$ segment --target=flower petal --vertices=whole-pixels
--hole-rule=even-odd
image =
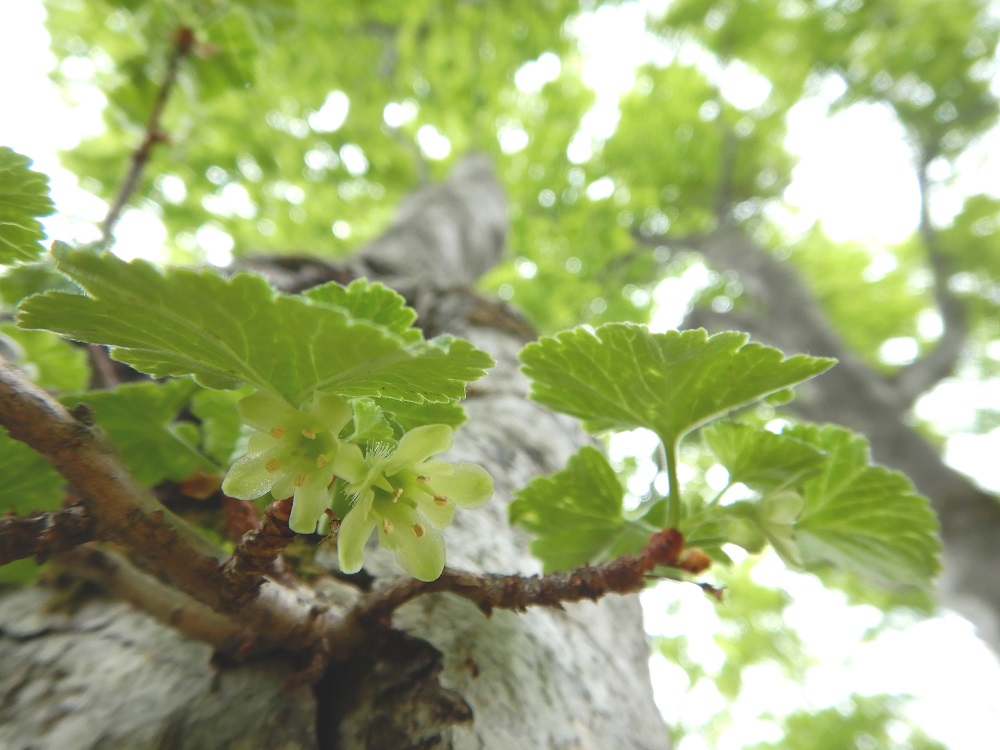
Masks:
[[[385,510],[383,523],[378,526],[379,542],[387,549],[392,551],[397,562],[403,570],[418,580],[429,581],[437,579],[443,570],[445,559],[445,545],[442,535],[434,528],[423,523],[423,519],[409,507],[404,505],[379,502],[377,510]],[[385,525],[385,519],[391,523]]]
[[[288,420],[290,414],[295,414],[296,410],[284,399],[275,395],[262,392],[256,392],[242,399],[237,403],[237,408],[243,422],[256,430],[267,432],[272,428]]]
[[[361,482],[367,474],[368,466],[359,447],[350,443],[341,443],[330,465],[333,473],[351,483]]]
[[[315,533],[319,519],[329,502],[329,496],[324,483],[320,480],[312,480],[303,486],[296,489],[289,521],[289,528],[297,533],[306,534]]]
[[[338,557],[341,570],[345,573],[355,573],[362,569],[364,548],[376,524],[369,511],[373,493],[368,492],[368,502],[363,498],[348,512],[342,523],[337,537]]]
[[[487,502],[493,495],[494,485],[492,476],[480,466],[471,463],[459,462],[452,465],[452,472],[446,476],[432,475],[430,485],[435,494],[444,496],[457,505],[464,508],[472,508],[480,506]]]
[[[266,456],[243,456],[232,465],[223,482],[222,489],[225,494],[234,498],[246,500],[255,499],[269,492],[280,477],[277,473],[269,472],[266,467],[267,461]]]
[[[314,394],[313,402],[308,412],[317,419],[336,437],[353,416],[352,410],[346,400],[333,394],[318,392]]]
[[[392,475],[404,468],[424,461],[431,456],[444,452],[451,448],[454,440],[454,431],[450,426],[441,424],[419,426],[403,435],[396,450],[386,463],[385,470],[386,475]]]
[[[456,509],[456,503],[442,496],[434,497],[423,494],[415,497],[419,513],[424,516],[430,525],[439,530],[445,530],[453,521]]]

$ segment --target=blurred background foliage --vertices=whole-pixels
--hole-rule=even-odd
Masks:
[[[888,375],[937,346],[940,336],[928,242],[940,249],[947,288],[960,301],[969,331],[960,367],[967,378],[1000,376],[1000,197],[962,188],[960,177],[982,163],[982,145],[997,125],[996,54],[1000,23],[987,0],[678,0],[646,3],[646,25],[631,41],[648,51],[619,101],[608,102],[588,81],[594,62],[580,40],[584,22],[636,5],[576,0],[411,0],[405,3],[296,0],[47,0],[48,27],[58,62],[53,75],[71,103],[100,91],[106,128],[61,157],[83,188],[110,203],[140,142],[181,28],[193,31],[195,41],[161,119],[162,142],[154,148],[131,207],[161,221],[167,241],[147,252],[165,263],[221,263],[254,252],[343,256],[386,228],[399,201],[425,181],[442,178],[461,155],[477,149],[491,156],[509,199],[509,257],[483,280],[483,289],[513,303],[544,334],[570,325],[625,320],[663,325],[657,315],[667,297],[729,311],[747,303],[740,280],[704,265],[695,243],[725,220],[801,272],[839,334],[859,357]],[[923,203],[911,237],[890,245],[832,239],[820,224],[796,228],[786,194],[796,161],[786,141],[790,111],[804,101],[819,101],[830,114],[861,104],[885,108],[904,133]],[[781,622],[790,594],[755,584],[750,561],[723,574],[739,593],[719,608],[714,638],[725,657],[721,669],[710,671],[687,651],[685,637],[659,638],[658,649],[685,670],[690,686],[709,678],[729,706],[744,692],[743,670],[767,662],[791,682],[803,681],[812,657],[808,647]],[[834,707],[766,715],[784,739],[762,747],[937,747],[905,723],[904,696],[856,696]],[[875,592],[829,578],[852,606],[876,606],[881,614],[872,632],[931,611],[933,604],[911,592]],[[27,268],[3,278],[0,293],[8,304],[55,281],[41,268]],[[676,732],[714,745],[731,720],[725,706],[700,722],[677,721]],[[986,434],[1000,424],[998,411],[984,404],[969,429]],[[99,229],[80,223],[76,241],[96,241]],[[688,464],[706,460],[692,447]],[[751,418],[766,423],[774,411]]]

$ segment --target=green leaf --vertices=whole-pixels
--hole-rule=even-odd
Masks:
[[[627,548],[621,546],[622,537],[636,527],[623,516],[623,489],[614,471],[602,454],[588,445],[571,457],[565,469],[550,476],[536,478],[518,492],[509,507],[511,523],[517,523],[539,536],[531,545],[532,553],[542,561],[546,571],[568,569],[600,558],[640,550],[654,529],[640,532],[637,537],[630,533]]]
[[[865,439],[846,429],[834,426],[800,425],[784,433],[826,451],[827,459],[820,474],[805,481],[802,489],[804,507],[796,525],[797,541],[803,562],[820,561],[832,562],[871,578],[927,586],[940,569],[941,544],[938,535],[938,522],[926,498],[917,494],[909,480],[901,473],[870,463],[868,443]]]
[[[0,147],[0,263],[6,264],[21,261],[33,261],[38,259],[44,249],[40,243],[46,237],[37,218],[54,213],[54,206],[49,197],[48,177],[28,168],[31,160],[7,147]]]
[[[262,277],[242,273],[227,279],[209,270],[170,269],[162,273],[145,260],[126,263],[111,255],[77,251],[62,245],[53,248],[59,270],[81,285],[89,296],[52,292],[24,300],[18,322],[22,327],[48,329],[79,340],[111,345],[115,358],[156,377],[190,375],[208,388],[233,389],[246,383],[281,395],[297,407],[316,390],[327,390],[346,396],[383,396],[405,401],[447,402],[464,396],[466,383],[482,376],[493,360],[469,343],[443,336],[428,342],[410,342],[377,324],[352,318],[345,310],[301,297],[276,293]]]
[[[370,282],[366,279],[356,279],[347,288],[333,281],[303,292],[303,296],[315,302],[337,306],[350,312],[353,317],[366,320],[388,329],[408,341],[419,341],[421,337],[419,330],[411,328],[417,316],[415,311],[406,305],[404,298],[396,292],[378,282]]]
[[[729,483],[742,483],[757,490],[769,490],[793,485],[805,477],[818,471],[824,460],[824,454],[816,448],[782,434],[777,434],[747,425],[729,422],[720,422],[705,428],[701,433],[709,447],[729,473]]]
[[[399,435],[419,426],[433,424],[445,424],[453,428],[457,428],[467,420],[466,412],[458,402],[433,403],[427,402],[420,404],[383,398],[374,400],[382,409],[392,423],[399,427]]]
[[[197,448],[198,433],[194,424],[175,421],[179,411],[186,405],[198,387],[188,379],[164,383],[148,382],[122,384],[113,390],[97,391],[62,397],[61,402],[70,407],[83,401],[94,410],[96,424],[106,431],[129,469],[139,482],[152,486],[164,480],[180,481],[199,469],[218,470]]]
[[[57,335],[44,331],[30,331],[19,328],[12,324],[2,324],[0,328],[0,338],[6,338],[13,341],[21,350],[21,356],[17,363],[29,376],[34,382],[43,387],[63,391],[76,391],[86,388],[90,377],[90,371],[86,350],[69,343]]]
[[[0,476],[4,477],[0,485],[0,515],[10,512],[21,514],[36,510],[52,510],[60,507],[64,496],[63,488],[66,482],[45,459],[22,442],[14,439],[5,430],[0,430]]]
[[[236,405],[239,400],[249,394],[249,389],[234,391],[223,391],[201,390],[192,397],[190,407],[192,413],[200,420],[202,451],[220,466],[229,466],[237,443],[241,435],[242,423]]]
[[[393,440],[394,434],[391,426],[384,416],[381,408],[372,399],[356,399],[351,404],[354,429],[348,440],[356,443],[368,441],[376,442]]]
[[[751,403],[777,391],[820,374],[834,364],[834,360],[800,355],[786,358],[779,350],[748,341],[746,333],[722,332],[711,336],[701,329],[653,334],[642,326],[614,323],[601,326],[594,331],[581,327],[530,344],[521,351],[524,372],[533,380],[531,397],[554,410],[579,417],[590,431],[648,428],[656,432],[667,446],[673,445],[689,431],[732,410]]]

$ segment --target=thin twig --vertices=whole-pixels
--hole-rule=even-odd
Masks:
[[[0,565],[24,558],[34,557],[41,561],[51,556],[71,549],[94,539],[94,526],[90,517],[83,507],[77,505],[50,512],[36,512],[21,516],[0,516]]]
[[[449,592],[470,600],[488,616],[494,608],[523,611],[530,606],[542,606],[563,609],[563,604],[585,599],[596,600],[609,593],[626,594],[640,591],[644,586],[650,572],[657,564],[691,570],[689,550],[685,550],[683,536],[675,529],[666,529],[652,535],[650,542],[640,555],[628,554],[594,566],[584,565],[569,571],[533,576],[482,574],[446,569],[438,579],[429,582],[407,580],[380,590],[364,598],[349,615],[364,625],[387,620],[393,611],[407,602],[422,595],[438,592]]]
[[[180,63],[194,48],[195,38],[192,28],[182,26],[176,30],[173,36],[173,46],[167,62],[167,71],[158,91],[156,99],[146,123],[143,140],[132,154],[129,170],[102,224],[102,236],[105,244],[111,241],[113,231],[127,204],[139,186],[144,169],[155,145],[166,141],[167,137],[160,126],[161,117],[177,79]]]

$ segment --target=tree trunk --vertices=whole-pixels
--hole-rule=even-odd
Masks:
[[[597,604],[568,604],[565,611],[535,609],[521,615],[499,610],[489,619],[467,601],[448,595],[428,595],[403,606],[369,650],[331,668],[314,690],[281,688],[297,666],[272,658],[227,668],[210,662],[210,647],[185,639],[123,604],[95,597],[73,613],[48,608],[57,594],[38,587],[6,594],[0,604],[0,747],[21,750],[29,748],[324,748],[380,750],[431,748],[626,748],[639,750],[669,747],[668,737],[651,697],[647,645],[637,598],[608,597]],[[462,512],[446,533],[449,566],[482,572],[538,572],[523,535],[509,527],[505,510],[513,492],[536,474],[555,471],[587,439],[572,421],[549,413],[526,399],[526,379],[518,372],[516,354],[527,337],[525,324],[502,305],[478,297],[470,285],[500,257],[506,225],[504,198],[484,157],[463,160],[445,185],[423,188],[404,203],[391,229],[347,264],[349,274],[381,279],[403,292],[419,312],[427,333],[454,332],[490,352],[499,363],[486,379],[472,386],[466,405],[470,419],[460,432],[452,457],[483,464],[496,478],[496,497],[484,510]],[[338,275],[324,263],[268,266],[283,287],[302,288]],[[369,549],[365,563],[376,587],[400,573],[383,550]]]

